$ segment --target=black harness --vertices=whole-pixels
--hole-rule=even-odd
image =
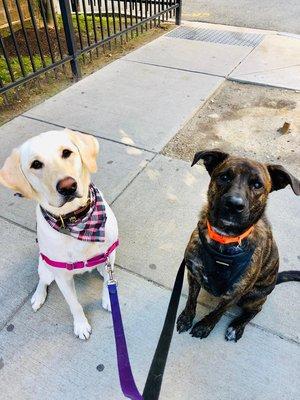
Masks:
[[[222,245],[218,250],[209,243],[199,228],[199,235],[202,245],[199,250],[203,265],[203,284],[205,288],[215,296],[220,296],[231,290],[234,284],[239,280],[246,270],[249,265],[255,248],[250,247],[249,242],[246,240],[244,244],[240,246],[227,246]],[[222,253],[220,250],[221,247]]]

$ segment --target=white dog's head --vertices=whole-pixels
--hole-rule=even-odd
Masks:
[[[26,198],[34,199],[40,203],[45,209],[57,215],[67,213],[73,211],[81,206],[86,202],[88,195],[90,179],[90,173],[96,172],[97,168],[96,160],[99,149],[98,141],[94,137],[66,129],[59,131],[50,131],[41,134],[28,140],[17,149],[14,149],[11,154],[6,160],[0,172],[0,182],[5,186],[19,193]]]

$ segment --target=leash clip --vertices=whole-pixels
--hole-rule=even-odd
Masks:
[[[107,281],[107,285],[117,285],[117,281],[118,280],[114,279],[113,270],[111,266],[111,264],[109,260],[105,262],[107,263],[106,264],[105,266],[106,270],[109,275],[109,280]]]

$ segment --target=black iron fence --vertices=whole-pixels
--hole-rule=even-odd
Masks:
[[[99,48],[117,41],[126,41],[163,22],[174,18],[176,24],[180,24],[181,18],[181,0],[0,0],[0,94],[17,87],[49,71],[64,68],[66,64],[70,64],[73,76],[76,80],[81,77],[81,62],[94,51],[98,54]]]

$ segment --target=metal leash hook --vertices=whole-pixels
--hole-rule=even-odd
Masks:
[[[113,268],[112,270],[111,264],[109,260],[109,257],[106,262],[105,267],[106,270],[109,275],[109,280],[107,281],[107,285],[117,285],[117,281],[114,277],[113,272]]]

